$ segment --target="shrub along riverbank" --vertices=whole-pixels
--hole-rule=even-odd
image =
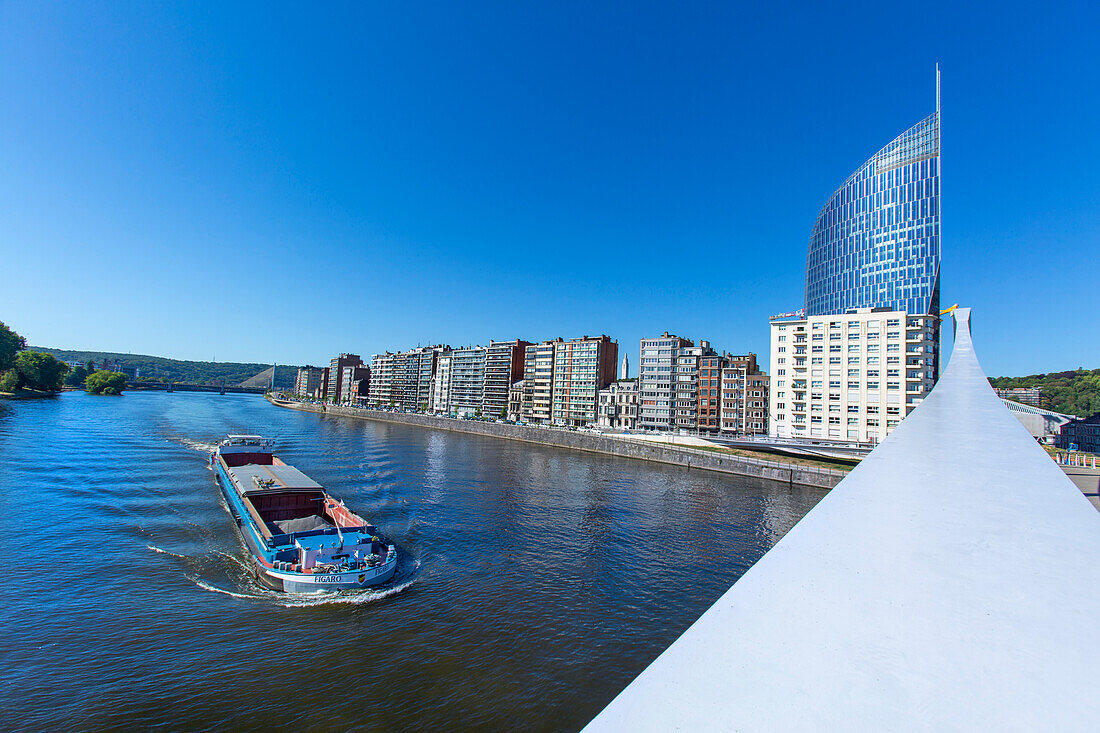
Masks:
[[[68,365],[49,354],[27,350],[25,339],[0,321],[0,393],[22,396],[35,396],[52,394],[61,391],[64,378],[69,370]]]

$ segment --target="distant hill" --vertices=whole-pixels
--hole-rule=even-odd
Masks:
[[[93,359],[99,366],[105,361],[139,369],[141,381],[168,381],[191,384],[213,384],[222,379],[227,386],[234,386],[260,379],[256,386],[266,386],[270,385],[271,365],[258,363],[213,362],[180,360],[148,355],[69,350],[35,346],[30,349],[52,354],[60,360],[86,362]],[[275,387],[284,389],[293,387],[297,370],[296,366],[277,365]]]
[[[1089,370],[1079,369],[1071,371],[1032,375],[1021,377],[996,377],[989,380],[994,388],[1008,389],[1025,387],[1032,388],[1037,387],[1041,389],[1040,407],[1057,412],[1084,417],[1100,412],[1100,369]]]

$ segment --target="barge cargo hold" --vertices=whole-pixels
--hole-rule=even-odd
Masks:
[[[272,453],[271,443],[256,435],[230,435],[211,452],[210,462],[220,488],[252,557],[252,565],[256,578],[267,587],[279,591],[306,593],[362,588],[383,583],[393,578],[397,563],[397,549],[379,538],[375,527],[328,494],[322,486]]]

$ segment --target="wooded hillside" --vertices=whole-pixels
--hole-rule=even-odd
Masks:
[[[222,379],[227,386],[236,386],[270,368],[270,364],[252,363],[212,362],[180,360],[148,355],[68,350],[33,346],[35,350],[51,354],[64,361],[95,362],[98,369],[105,361],[140,369],[139,381],[168,381],[191,384],[213,384]],[[275,387],[280,388],[293,388],[298,367],[277,365]]]
[[[1071,371],[1015,377],[996,377],[989,380],[992,386],[1002,389],[1008,389],[1026,387],[1030,388],[1037,387],[1041,389],[1040,407],[1057,412],[1084,417],[1100,412],[1100,369],[1089,370],[1079,369]]]

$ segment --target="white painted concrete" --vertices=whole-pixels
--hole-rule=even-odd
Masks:
[[[587,731],[682,730],[1096,730],[1100,722],[1100,697],[1095,693],[1100,657],[1100,516],[990,389],[974,353],[969,332],[969,309],[957,310],[957,334],[951,363],[931,395],[870,455],[588,725]]]

